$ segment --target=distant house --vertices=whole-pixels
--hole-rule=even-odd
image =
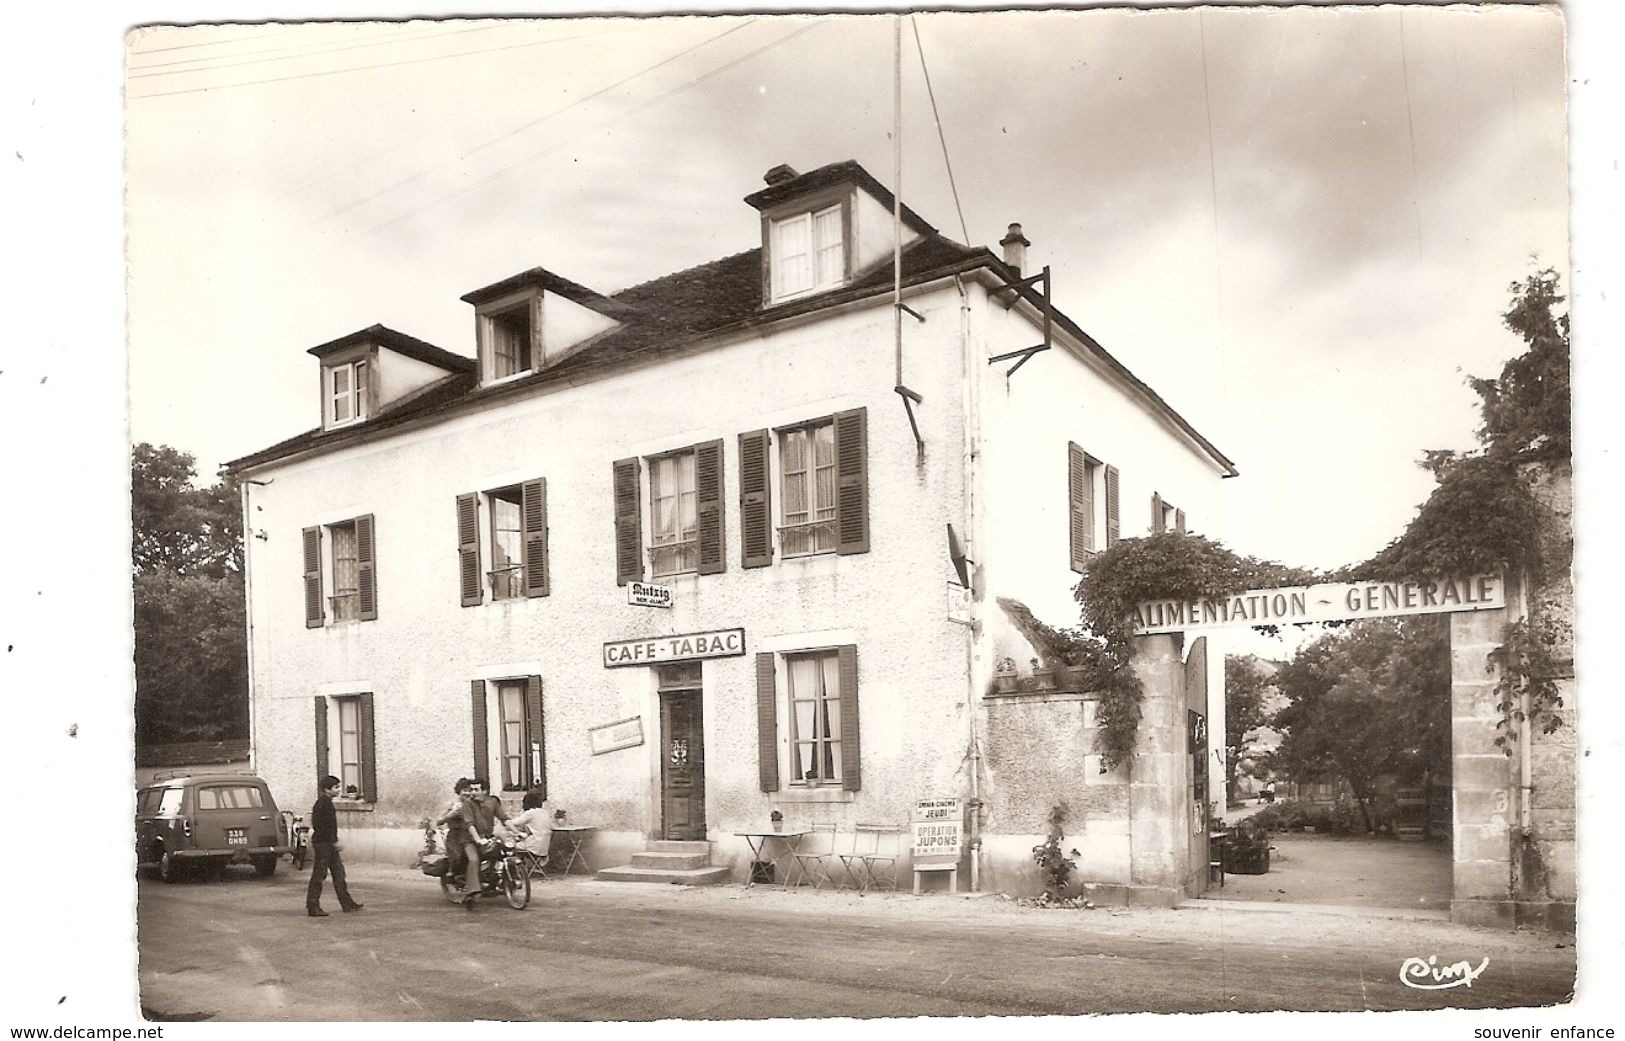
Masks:
[[[183,772],[217,772],[248,771],[250,767],[250,743],[248,738],[222,741],[179,743],[137,746],[135,750],[135,778],[137,786],[145,784],[163,775],[175,776]]]
[[[1217,515],[1220,480],[1236,473],[1231,461],[1055,305],[1026,261],[1027,241],[1013,224],[1000,253],[951,241],[904,204],[850,160],[802,174],[780,165],[744,201],[760,246],[607,295],[538,267],[471,291],[472,359],[377,324],[309,349],[319,366],[318,426],[230,464],[245,480],[255,766],[291,806],[312,798],[317,775],[333,772],[359,795],[340,804],[359,855],[408,858],[419,840],[415,823],[443,802],[458,775],[482,775],[510,799],[538,787],[573,820],[595,823],[594,865],[618,864],[653,840],[701,841],[742,879],[746,847],[733,836],[779,812],[791,822],[826,821],[848,840],[859,822],[905,822],[919,798],[970,795],[967,751],[986,738],[983,701],[998,658],[1032,653],[994,604],[1006,596],[1063,625],[1078,617],[1070,591],[1088,557],[1121,537],[1198,526]],[[1015,768],[985,778],[983,828],[994,884],[1032,885],[1030,855],[1054,793],[1028,790]],[[1126,833],[1090,842],[1086,861],[1104,877],[1127,873]],[[1083,761],[1093,733],[1078,713],[1062,737]],[[1204,710],[1222,734],[1222,683]],[[894,232],[900,239],[899,306],[894,306]],[[1078,771],[1078,786],[1128,783]]]

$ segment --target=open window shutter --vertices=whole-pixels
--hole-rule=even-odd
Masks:
[[[843,645],[838,648],[840,695],[842,774],[842,786],[845,791],[861,791],[857,651],[856,645]]]
[[[303,564],[305,611],[305,624],[307,628],[321,627],[324,623],[321,565],[321,530],[318,526],[303,529]]]
[[[316,789],[320,793],[322,779],[330,773],[329,759],[327,704],[324,696],[314,696],[315,771]]]
[[[546,751],[541,676],[528,676],[526,688],[526,781],[527,788],[540,789],[542,798],[546,799]]]
[[[723,508],[724,478],[723,442],[719,439],[694,446],[696,465],[696,488],[698,557],[697,570],[698,574],[712,574],[725,572],[725,512]]]
[[[740,510],[743,568],[755,568],[771,565],[773,554],[771,515],[771,491],[769,467],[770,434],[767,429],[740,434]]]
[[[456,507],[461,605],[465,607],[481,605],[483,598],[479,565],[478,514],[478,498],[476,494],[470,493],[456,496]]]
[[[373,696],[371,692],[359,694],[359,734],[362,775],[361,780],[361,799],[366,802],[377,802],[376,752],[374,722]]]
[[[372,620],[378,617],[375,558],[375,528],[373,515],[365,515],[355,520],[358,567],[358,585],[359,619]]]
[[[1083,450],[1076,444],[1068,443],[1069,551],[1071,570],[1079,573],[1083,571],[1089,549],[1088,540],[1089,499],[1088,494],[1088,477]]]
[[[1181,509],[1176,509],[1176,531],[1181,534],[1186,534],[1186,519],[1185,512]]]
[[[641,581],[643,577],[641,538],[640,465],[637,457],[616,461],[613,465],[613,483],[617,586],[631,581]]]
[[[489,768],[486,705],[486,685],[484,680],[472,680],[471,685],[471,710],[472,722],[473,770],[472,776],[484,779],[488,777]]]
[[[1115,466],[1107,465],[1105,469],[1105,480],[1107,527],[1107,547],[1115,544],[1120,538],[1119,485],[1119,472]]]
[[[1153,534],[1160,534],[1166,531],[1163,502],[1160,493],[1154,492],[1152,498],[1152,519],[1151,530]]]
[[[862,408],[834,414],[836,460],[837,554],[850,554],[868,552],[870,548],[868,513],[867,475],[866,410]]]
[[[546,478],[525,482],[522,486],[523,566],[526,597],[548,596],[549,591],[548,572],[547,511]]]
[[[756,667],[758,710],[758,742],[760,787],[763,792],[774,792],[780,789],[777,752],[776,692],[775,673],[775,654],[769,652],[756,654]]]

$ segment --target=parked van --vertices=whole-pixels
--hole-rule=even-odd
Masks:
[[[286,823],[263,779],[250,774],[211,773],[160,779],[138,790],[135,823],[138,866],[156,864],[159,877],[166,882],[175,881],[183,864],[194,864],[217,870],[231,863],[251,863],[259,875],[268,876],[274,873],[279,857],[290,849]]]

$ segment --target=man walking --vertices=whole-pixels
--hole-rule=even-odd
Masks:
[[[312,838],[315,860],[307,891],[306,904],[308,915],[315,917],[328,916],[319,903],[324,880],[331,871],[333,888],[343,912],[360,911],[364,905],[353,900],[347,888],[344,867],[341,859],[337,831],[337,820],[333,800],[340,790],[341,782],[338,777],[328,775],[322,779],[320,793],[311,810]]]

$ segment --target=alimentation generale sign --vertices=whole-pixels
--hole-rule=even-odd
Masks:
[[[1410,615],[1498,609],[1506,606],[1503,576],[1497,573],[1437,578],[1347,582],[1251,590],[1227,597],[1190,600],[1147,600],[1137,605],[1131,620],[1135,632],[1142,635],[1231,626],[1278,625]]]

